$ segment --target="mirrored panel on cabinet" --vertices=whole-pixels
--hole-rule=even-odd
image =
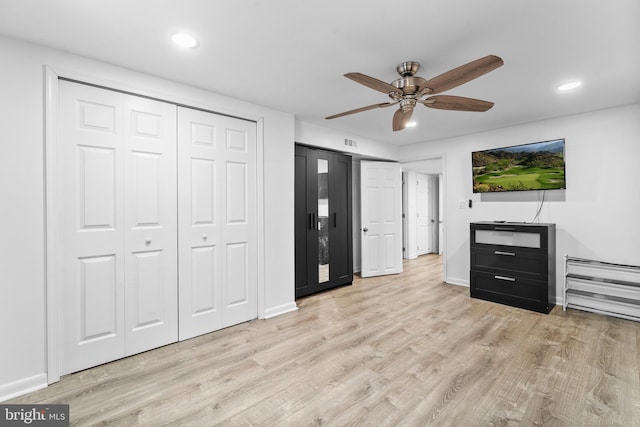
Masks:
[[[329,163],[327,159],[318,159],[318,227],[318,247],[319,283],[323,283],[329,281],[329,194],[328,181]]]

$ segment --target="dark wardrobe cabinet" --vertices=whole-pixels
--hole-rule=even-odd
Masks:
[[[296,298],[351,283],[353,279],[352,204],[351,157],[335,152],[296,145],[295,152],[295,294]]]

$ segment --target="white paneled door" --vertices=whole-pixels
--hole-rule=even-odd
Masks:
[[[402,273],[402,194],[401,169],[399,163],[361,161],[361,218],[362,234],[361,245],[362,249],[361,272],[362,277],[367,277],[398,273]]]
[[[166,344],[177,340],[177,255],[175,105],[60,80],[59,91],[59,140],[57,156],[59,174],[60,226],[60,373],[65,374]]]
[[[125,273],[125,324],[126,330],[125,347],[127,356],[177,341],[178,332],[177,275],[177,221],[176,106],[170,104],[124,94],[124,177]]]
[[[416,177],[417,182],[416,193],[417,227],[417,255],[423,255],[431,252],[430,239],[431,236],[430,231],[432,228],[430,213],[430,193],[429,189],[430,185],[430,181],[428,176],[424,174],[417,174]]]
[[[257,240],[256,123],[188,108],[178,107],[179,230],[179,283],[179,338],[182,340],[257,317]]]

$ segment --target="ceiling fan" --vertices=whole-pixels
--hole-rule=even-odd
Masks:
[[[392,127],[395,132],[404,129],[412,115],[414,107],[419,104],[432,108],[447,110],[483,112],[489,110],[494,104],[490,102],[471,98],[445,95],[430,96],[449,90],[481,76],[503,65],[503,59],[494,55],[489,55],[455,68],[429,80],[414,75],[420,68],[419,62],[410,61],[399,64],[396,68],[401,77],[389,84],[361,73],[354,72],[345,74],[344,76],[368,87],[387,94],[393,101],[358,108],[326,117],[326,119],[331,119],[378,108],[383,108],[399,104],[399,108],[393,116]],[[425,96],[429,98],[421,99]]]

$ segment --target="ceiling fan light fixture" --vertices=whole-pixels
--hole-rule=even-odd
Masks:
[[[454,88],[481,76],[503,65],[503,61],[500,57],[493,55],[488,55],[441,74],[429,80],[416,76],[415,73],[419,70],[420,64],[415,61],[407,61],[398,65],[396,71],[402,76],[389,84],[385,82],[358,72],[350,72],[343,75],[358,83],[388,95],[392,101],[358,108],[329,116],[324,119],[332,119],[379,108],[395,105],[399,107],[395,112],[392,119],[392,131],[399,131],[417,124],[409,122],[418,103],[430,108],[445,110],[485,112],[495,105],[491,102],[465,97],[437,94]],[[436,95],[423,99],[423,96]]]
[[[194,37],[186,33],[179,32],[181,33],[176,33],[172,34],[171,38],[174,43],[181,47],[186,48],[194,48],[198,46],[198,40]]]
[[[582,83],[579,81],[570,81],[572,82],[565,83],[557,87],[557,90],[561,92],[569,91],[577,88],[581,86]]]

